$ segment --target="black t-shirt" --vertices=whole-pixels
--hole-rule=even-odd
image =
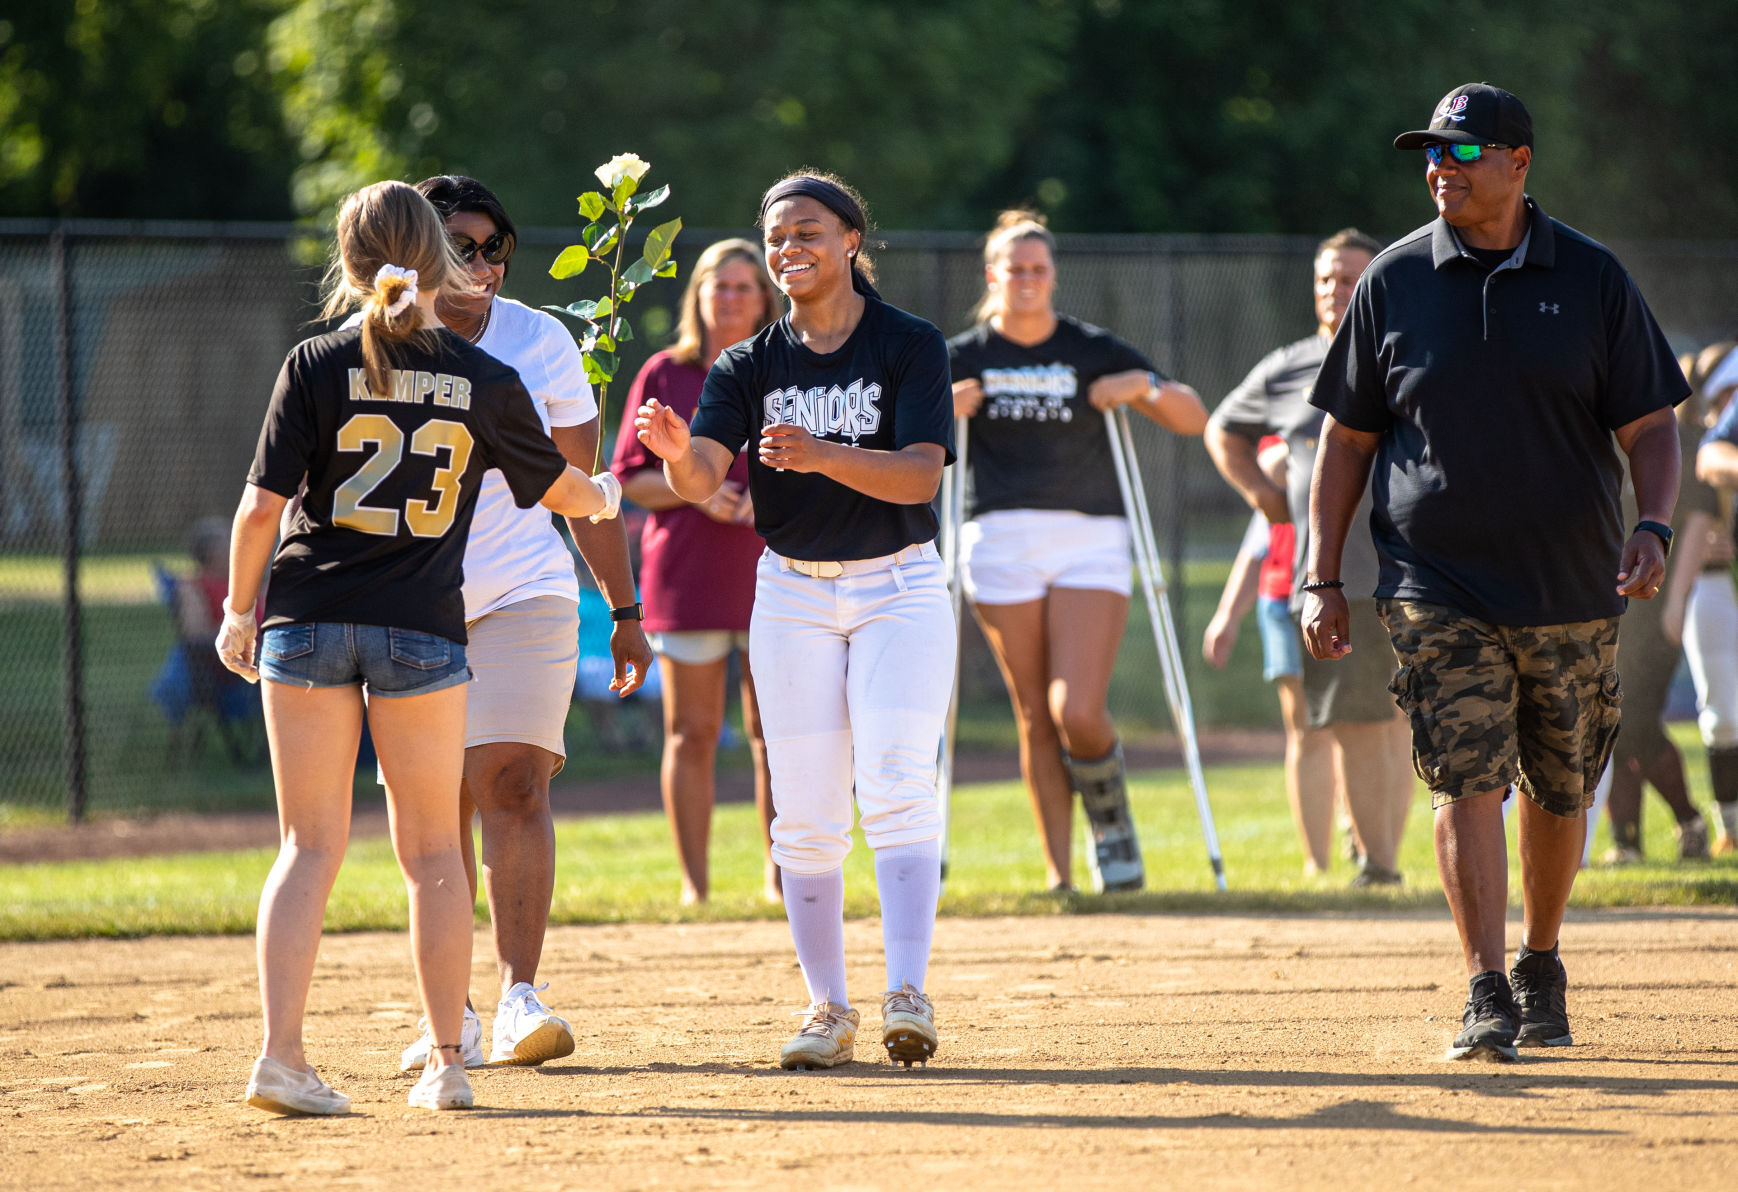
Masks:
[[[953,461],[951,388],[945,342],[934,325],[870,297],[858,325],[838,350],[822,355],[802,345],[790,328],[788,315],[753,337],[724,351],[709,370],[691,432],[717,442],[734,455],[746,445],[756,528],[776,554],[800,560],[837,561],[880,557],[935,538],[939,525],[930,504],[899,505],[877,499],[819,474],[770,469],[759,461],[757,445],[763,426],[794,422],[820,439],[878,451],[896,451],[920,442],[943,445],[948,463]]]
[[[1088,403],[1088,387],[1101,376],[1133,370],[1154,371],[1141,352],[1100,328],[1060,315],[1054,334],[1039,345],[1021,346],[1001,336],[987,321],[947,341],[954,380],[978,379],[985,389],[984,402],[969,424],[968,517],[995,510],[1026,509],[1070,510],[1092,515],[1123,516],[1124,512],[1103,416]]]
[[[1506,625],[1559,624],[1617,616],[1625,607],[1614,586],[1626,532],[1619,502],[1623,473],[1612,431],[1681,400],[1689,390],[1670,348],[1630,277],[1607,249],[1547,216],[1529,200],[1529,231],[1514,260],[1489,271],[1464,252],[1448,224],[1439,219],[1389,247],[1365,272],[1322,367],[1311,401],[1352,429],[1381,435],[1375,466],[1373,528],[1382,566],[1377,594],[1444,604],[1483,620]]]
[[[291,350],[278,377],[248,482],[292,498],[306,479],[307,489],[273,561],[264,624],[347,622],[419,630],[465,643],[462,562],[477,493],[485,470],[500,468],[520,508],[534,505],[566,468],[515,371],[448,330],[404,346],[395,354],[392,393],[377,397],[369,391],[363,369],[359,327],[309,339]]]
[[[1256,442],[1269,433],[1281,436],[1288,447],[1287,498],[1295,530],[1293,601],[1301,600],[1307,558],[1310,489],[1324,412],[1310,404],[1310,397],[1329,342],[1325,336],[1313,335],[1275,350],[1261,360],[1215,410],[1211,419],[1216,426]],[[1370,531],[1372,496],[1368,486],[1356,512],[1344,547],[1339,576],[1349,597],[1371,598],[1378,583],[1379,563]]]

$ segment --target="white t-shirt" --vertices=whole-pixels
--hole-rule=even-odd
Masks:
[[[483,476],[465,552],[463,594],[467,622],[504,607],[540,596],[559,596],[578,603],[579,587],[572,556],[543,505],[519,509],[500,470],[490,469]],[[599,415],[576,342],[556,317],[497,295],[492,304],[488,325],[476,346],[515,370],[529,393],[544,427],[581,425]]]

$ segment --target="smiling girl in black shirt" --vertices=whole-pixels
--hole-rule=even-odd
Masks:
[[[770,546],[759,564],[750,640],[772,780],[774,860],[782,867],[784,899],[811,1004],[802,1029],[780,1054],[785,1068],[824,1068],[851,1061],[858,1020],[845,989],[842,864],[850,848],[853,791],[875,859],[886,953],[883,1042],[893,1060],[924,1063],[937,1051],[933,1009],[923,991],[939,887],[940,816],[934,777],[957,647],[956,627],[934,539],[938,524],[930,505],[953,449],[946,345],[936,328],[879,300],[862,250],[868,223],[857,195],[835,179],[805,172],[777,182],[763,198],[760,215],[767,266],[793,306],[786,317],[722,354],[710,371],[692,428],[655,400],[641,407],[636,423],[640,439],[663,460],[671,489],[688,501],[703,500],[718,488],[739,448],[753,436],[760,441],[748,471],[757,527]]]

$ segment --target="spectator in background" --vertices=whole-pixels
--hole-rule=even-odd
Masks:
[[[1263,678],[1277,686],[1285,735],[1285,781],[1289,804],[1304,852],[1304,871],[1307,877],[1327,872],[1330,862],[1337,746],[1330,731],[1308,727],[1302,691],[1301,637],[1289,607],[1293,589],[1295,522],[1270,523],[1258,510],[1253,516],[1214,615],[1203,637],[1203,656],[1213,667],[1224,670],[1235,646],[1244,617],[1252,607],[1256,608],[1263,655]],[[1275,485],[1284,485],[1287,453],[1282,438],[1269,436],[1261,441],[1258,462]]]
[[[1193,388],[1159,377],[1141,352],[1107,332],[1055,311],[1054,238],[1034,211],[1004,211],[985,246],[985,293],[975,313],[979,324],[949,341],[955,415],[969,422],[968,518],[961,535],[962,584],[1004,677],[1015,710],[1022,773],[1031,795],[1051,889],[1071,889],[1072,796],[1079,792],[1095,841],[1089,864],[1095,888],[1108,891],[1140,889],[1145,873],[1127,801],[1122,751],[1108,707],[1109,684],[1125,628],[1131,591],[1130,535],[1102,412],[1124,405],[1177,435],[1199,435],[1207,415]]]
[[[654,398],[686,421],[693,419],[708,370],[724,349],[753,336],[780,316],[783,307],[752,241],[733,238],[712,244],[699,256],[681,300],[677,343],[653,355],[636,376],[625,408],[611,466],[629,499],[650,511],[641,535],[641,591],[662,681],[664,744],[660,776],[663,801],[675,841],[685,904],[705,902],[709,896],[709,836],[715,793],[715,759],[726,712],[728,663],[733,650],[740,657],[743,721],[754,766],[755,797],[765,843],[764,888],[770,902],[780,899],[780,875],[770,855],[772,808],[766,752],[747,647],[757,561],[765,544],[755,530],[746,452],[738,452],[719,491],[702,501],[688,503],[670,489],[659,459],[637,438],[632,421],[642,404]]]
[[[1738,723],[1738,699],[1733,698],[1730,685],[1738,662],[1738,612],[1728,611],[1725,590],[1712,593],[1707,609],[1698,612],[1695,637],[1704,639],[1709,650],[1699,652],[1715,714],[1702,719],[1703,732],[1712,738],[1709,755],[1716,797],[1719,803],[1725,844],[1721,851],[1730,851],[1734,835],[1738,833]],[[1738,351],[1727,345],[1722,360],[1709,366],[1703,387],[1711,425],[1696,454],[1697,478],[1719,490],[1723,510],[1726,551],[1738,547],[1738,519],[1733,506],[1738,496]],[[1698,584],[1697,599],[1701,601],[1705,588]],[[1717,697],[1724,691],[1724,705]],[[1728,573],[1729,581],[1738,577]]]
[[[1682,754],[1666,732],[1664,718],[1671,685],[1683,652],[1687,607],[1706,553],[1708,532],[1718,512],[1718,494],[1686,468],[1680,472],[1680,488],[1672,525],[1675,546],[1668,563],[1667,580],[1657,600],[1632,602],[1626,612],[1618,644],[1617,664],[1624,695],[1623,726],[1613,750],[1611,784],[1606,806],[1613,844],[1602,860],[1607,864],[1629,864],[1643,860],[1642,801],[1644,783],[1653,787],[1674,814],[1680,860],[1706,859],[1709,854],[1708,824],[1691,802]],[[1682,458],[1692,458],[1705,428],[1694,392],[1676,408]],[[1625,486],[1624,520],[1631,525],[1638,517],[1633,486]],[[1679,361],[1694,390],[1694,357],[1685,357]]]
[[[1345,229],[1319,244],[1314,264],[1315,334],[1269,353],[1216,409],[1206,433],[1207,449],[1224,478],[1273,523],[1291,522],[1295,530],[1294,572],[1300,577],[1306,551],[1309,490],[1324,414],[1309,403],[1317,371],[1348,306],[1356,283],[1382,245],[1355,229]],[[1380,646],[1383,631],[1372,593],[1376,585],[1377,557],[1368,527],[1371,497],[1366,492],[1356,515],[1345,558],[1347,584],[1356,593],[1351,612],[1375,648],[1354,656],[1355,665],[1329,664],[1305,655],[1300,686],[1307,728],[1328,730],[1337,745],[1335,767],[1364,857],[1355,886],[1399,884],[1398,851],[1414,789],[1408,729],[1389,689],[1395,670],[1393,654]],[[1282,484],[1268,477],[1257,463],[1257,443],[1266,434],[1281,435],[1290,453]],[[1301,607],[1301,592],[1294,587],[1291,595],[1293,611]]]

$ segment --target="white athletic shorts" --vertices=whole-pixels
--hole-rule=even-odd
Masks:
[[[781,558],[768,550],[758,563],[750,648],[772,783],[772,858],[782,868],[798,873],[825,873],[843,864],[852,844],[853,794],[867,844],[874,849],[938,839],[942,830],[935,773],[954,673],[958,635],[942,566],[933,543],[924,543],[883,558],[846,562],[838,578],[818,578],[783,568]]]
[[[559,773],[565,762],[564,726],[573,696],[578,658],[578,605],[559,596],[539,596],[499,608],[468,624],[466,655],[474,677],[467,687],[466,748],[493,742],[523,742],[538,746],[557,756],[551,775]]]
[[[725,659],[734,649],[747,654],[749,635],[746,631],[712,630],[695,630],[691,631],[668,631],[649,634],[649,640],[653,651],[675,663],[685,665],[706,665]]]
[[[1041,599],[1051,588],[1100,589],[1128,596],[1132,590],[1130,530],[1126,518],[1089,515],[1067,510],[1006,510],[985,513],[965,524],[961,533],[962,575],[965,593],[975,603],[998,605],[1025,603]]]

